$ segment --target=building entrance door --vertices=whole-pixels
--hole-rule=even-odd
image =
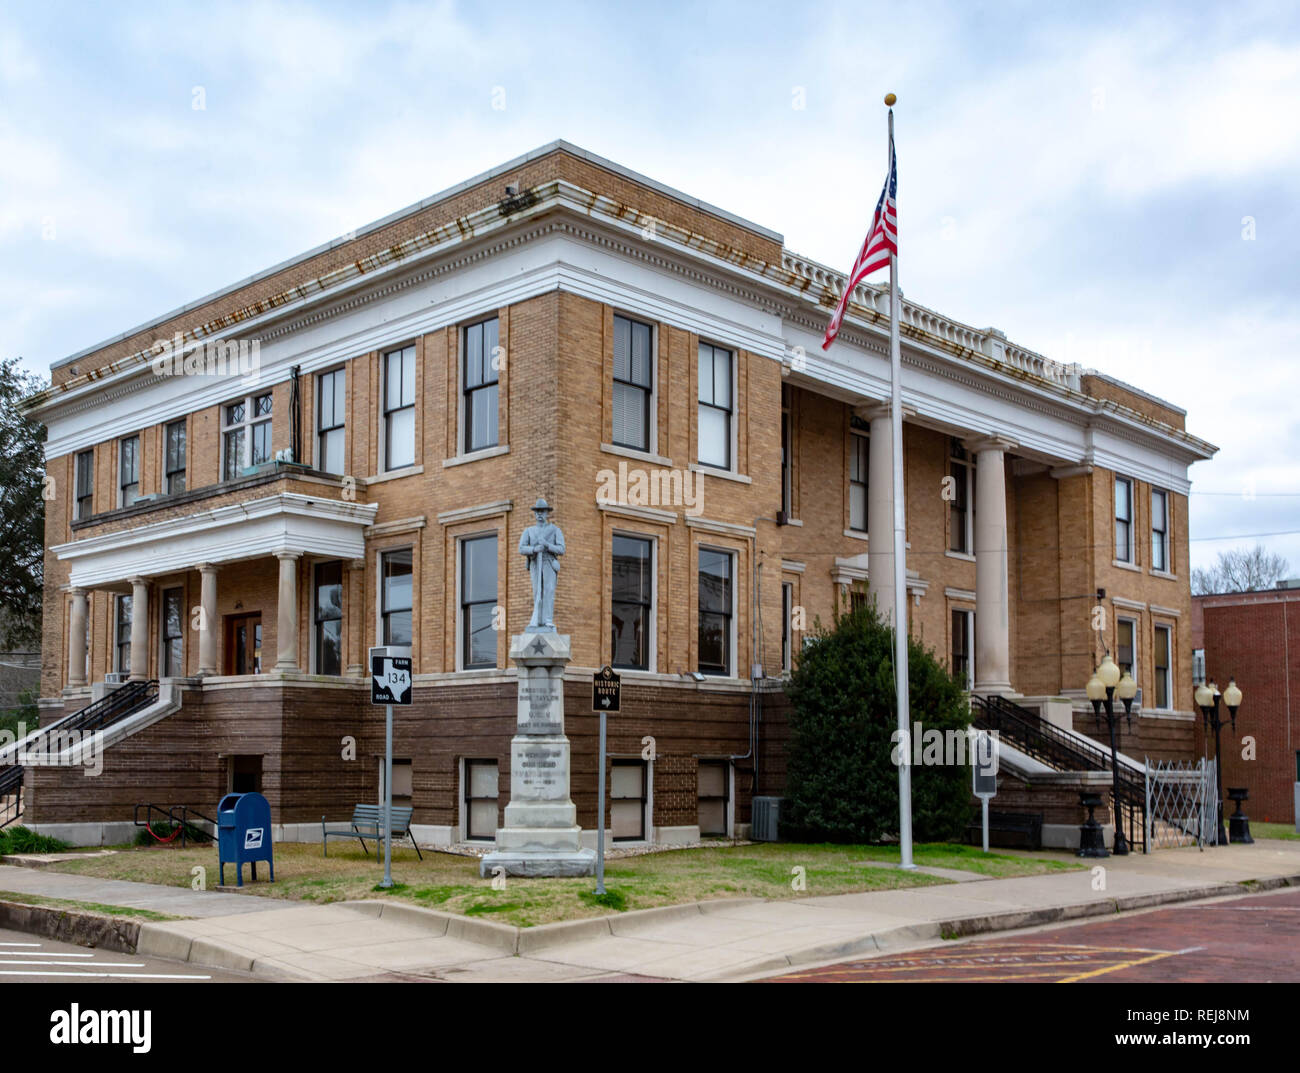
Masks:
[[[262,626],[260,613],[227,617],[226,642],[226,675],[245,675],[262,673]]]

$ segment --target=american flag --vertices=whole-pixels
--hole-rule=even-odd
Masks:
[[[891,254],[897,255],[897,231],[896,198],[897,176],[895,151],[891,132],[889,151],[889,173],[875,210],[871,227],[852,269],[835,312],[827,328],[822,346],[824,350],[829,348],[837,336],[852,292],[863,279],[877,269],[888,266]]]

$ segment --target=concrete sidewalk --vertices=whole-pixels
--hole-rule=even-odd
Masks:
[[[392,902],[369,901],[313,906],[245,895],[194,892],[25,869],[0,868],[0,888],[147,907],[200,919],[140,925],[139,952],[276,978],[305,980],[594,981],[617,979],[712,980],[745,978],[843,957],[906,949],[944,938],[1033,926],[1200,898],[1239,895],[1245,882],[1260,888],[1300,883],[1300,842],[1262,841],[1253,846],[1174,850],[1089,862],[1104,869],[1005,879],[984,879],[912,889],[816,896],[816,873],[808,875],[811,896],[784,901],[722,900],[522,929]],[[14,872],[22,873],[23,887],[9,885]],[[72,894],[72,883],[87,885]]]

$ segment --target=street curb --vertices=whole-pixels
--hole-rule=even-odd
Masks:
[[[142,922],[71,909],[0,900],[0,927],[32,934],[58,941],[93,947],[98,947],[122,953],[135,953]]]

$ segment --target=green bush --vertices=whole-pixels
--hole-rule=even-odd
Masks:
[[[792,704],[786,804],[781,821],[781,836],[802,841],[879,842],[898,837],[898,773],[892,736],[897,729],[892,631],[879,618],[874,607],[864,607],[839,617],[831,631],[819,633],[801,654],[787,690]],[[913,833],[917,841],[942,841],[956,836],[966,824],[971,808],[970,766],[913,764],[911,770]],[[909,645],[909,696],[914,736],[919,722],[925,730],[958,731],[963,738],[970,721],[969,705],[959,684],[933,654],[912,641]]]
[[[0,855],[38,853],[55,853],[64,851],[70,848],[68,843],[53,837],[42,835],[32,831],[24,826],[20,825],[14,827],[0,829]]]

